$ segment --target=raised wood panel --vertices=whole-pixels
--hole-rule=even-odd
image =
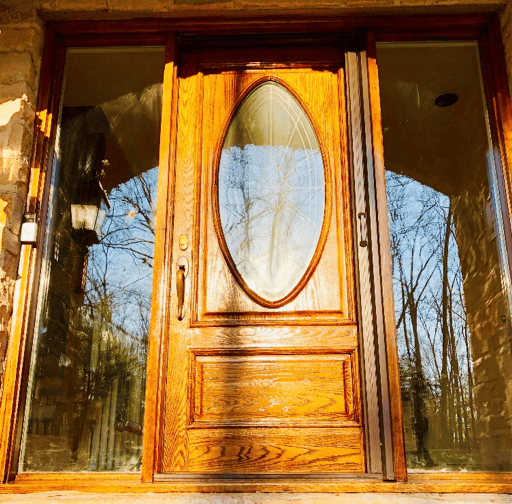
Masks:
[[[273,354],[233,355],[225,354],[217,355],[193,355],[191,388],[192,406],[192,426],[199,424],[203,426],[224,424],[265,425],[272,423],[283,424],[313,424],[321,422],[328,426],[351,419],[353,411],[353,379],[350,353],[340,354],[279,355]]]
[[[339,116],[338,102],[326,98],[338,94],[338,78],[336,69],[308,70],[273,68],[270,74],[268,70],[255,70],[247,63],[248,69],[238,71],[226,70],[204,75],[203,146],[200,200],[198,195],[197,239],[199,247],[197,263],[197,284],[193,321],[194,325],[228,324],[232,325],[251,322],[273,324],[280,321],[314,323],[354,323],[352,253],[350,219],[345,219],[349,205],[348,166],[341,166]],[[326,209],[333,208],[327,215],[329,227],[316,269],[305,286],[292,301],[277,309],[266,308],[251,300],[239,285],[224,259],[215,230],[211,199],[217,196],[211,189],[221,139],[232,111],[255,82],[269,76],[276,78],[294,92],[312,120],[323,151],[328,191]],[[217,60],[208,60],[209,69],[215,67]],[[319,86],[325,89],[325,93],[315,93]],[[241,62],[251,58],[239,56]]]
[[[329,429],[310,429],[304,430],[288,429],[285,433],[277,432],[283,429],[267,428],[247,428],[242,430],[231,430],[227,431],[217,430],[191,430],[189,434],[189,444],[190,450],[188,468],[189,472],[224,472],[256,474],[261,473],[287,473],[292,472],[309,474],[337,472],[341,466],[346,473],[359,473],[364,471],[364,458],[361,428]]]

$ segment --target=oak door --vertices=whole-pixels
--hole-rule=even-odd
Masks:
[[[256,474],[261,473],[356,473],[365,471],[358,357],[358,329],[355,317],[354,278],[348,166],[347,162],[342,53],[337,47],[269,47],[257,49],[198,50],[184,54],[180,60],[174,192],[175,196],[172,250],[172,315],[168,333],[162,473]]]

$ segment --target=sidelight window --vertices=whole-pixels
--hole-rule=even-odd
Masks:
[[[512,471],[512,364],[510,308],[510,281],[504,237],[504,223],[499,201],[499,179],[491,152],[477,43],[424,43],[420,44],[381,44],[378,48],[386,172],[387,195],[393,267],[393,279],[407,458],[409,469],[464,471]]]
[[[151,300],[159,137],[161,112],[164,53],[162,48],[97,48],[68,50],[58,137],[56,147],[43,263],[39,315],[35,331],[20,461],[21,471],[133,471],[141,468],[145,383]]]

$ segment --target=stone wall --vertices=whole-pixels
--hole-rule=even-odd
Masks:
[[[13,293],[17,271],[20,227],[26,198],[39,73],[43,43],[44,28],[41,19],[33,13],[16,11],[14,8],[7,12],[0,7],[0,192],[0,374],[3,373],[5,353],[7,344],[12,311]]]

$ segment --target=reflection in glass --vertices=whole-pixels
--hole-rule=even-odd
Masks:
[[[512,471],[512,355],[507,286],[508,269],[500,265],[503,230],[495,194],[496,173],[490,156],[477,47],[471,43],[431,44],[380,45],[378,53],[382,103],[386,173],[397,331],[408,468],[428,470]],[[450,107],[435,107],[436,96],[455,91],[460,99]]]
[[[140,471],[141,460],[145,381],[151,297],[159,138],[164,52],[162,48],[77,49],[69,51],[59,137],[56,148],[52,195],[50,202],[38,320],[36,325],[21,457],[21,471]]]
[[[266,300],[277,301],[289,294],[306,272],[318,244],[324,216],[325,196],[324,166],[317,138],[310,121],[301,106],[289,91],[275,82],[265,82],[254,89],[238,108],[228,128],[222,150],[219,171],[219,206],[222,228],[228,249],[239,272],[250,289]]]

